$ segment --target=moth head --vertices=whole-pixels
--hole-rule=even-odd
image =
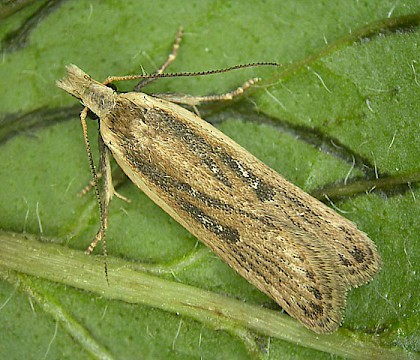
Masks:
[[[104,112],[105,112],[115,103],[114,92],[112,89],[100,83],[93,79],[87,74],[75,65],[71,64],[66,66],[67,72],[67,76],[62,79],[57,81],[56,85],[80,100],[86,106],[99,116]]]
[[[71,64],[66,66],[67,76],[62,79],[57,81],[56,84],[58,87],[62,89],[79,99],[81,99],[86,91],[92,84],[96,80],[94,80],[87,74],[75,65]]]

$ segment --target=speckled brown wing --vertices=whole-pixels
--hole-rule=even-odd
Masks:
[[[316,332],[322,333],[334,331],[341,321],[346,299],[346,289],[369,281],[380,267],[380,258],[372,241],[353,224],[287,181],[215,128],[185,109],[170,102],[140,93],[118,94],[94,80],[74,65],[69,65],[67,77],[56,84],[78,98],[100,118],[100,133],[105,144],[109,148],[118,164],[134,183],[171,216],[210,248],[246,279],[271,297],[291,315]]]
[[[204,121],[179,106],[141,94],[129,94],[121,94],[113,110],[101,120],[101,133],[105,142],[124,171],[147,195],[249,281],[276,300],[286,311],[317,332],[333,331],[340,324],[345,303],[346,288],[356,286],[369,280],[380,266],[373,243],[351,223],[288,182],[283,178]]]

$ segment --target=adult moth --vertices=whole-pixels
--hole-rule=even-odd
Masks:
[[[226,100],[241,93],[256,81],[251,80],[233,92],[218,96],[203,97],[159,95],[151,96],[140,92],[118,93],[105,85],[117,80],[161,77],[164,70],[174,59],[180,40],[179,36],[170,57],[155,75],[145,76],[110,77],[103,83],[98,82],[74,65],[68,65],[65,79],[56,82],[58,86],[79,99],[86,107],[80,116],[85,129],[85,119],[88,108],[99,117],[100,131],[101,170],[103,178],[102,194],[97,190],[101,208],[101,226],[88,251],[89,253],[105,235],[110,201],[114,193],[109,162],[109,152],[131,181],[172,217],[211,249],[242,276],[277,302],[285,311],[315,332],[326,333],[334,331],[341,323],[348,289],[369,282],[379,269],[381,261],[373,242],[352,223],[286,180],[214,127],[175,102],[196,105],[204,101]]]

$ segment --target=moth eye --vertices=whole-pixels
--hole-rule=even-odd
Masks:
[[[84,76],[84,79],[89,80],[92,78],[88,75],[86,73]]]
[[[87,117],[92,120],[98,120],[99,118],[96,114],[89,109],[88,110]]]
[[[110,83],[106,85],[108,87],[115,91],[118,91],[117,86],[115,84],[111,83]]]

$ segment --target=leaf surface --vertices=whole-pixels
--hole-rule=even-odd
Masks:
[[[344,357],[419,358],[419,222],[420,136],[419,123],[420,73],[419,42],[420,7],[416,1],[338,2],[331,4],[304,2],[229,3],[224,1],[172,2],[74,2],[28,2],[24,8],[14,13],[0,5],[3,59],[0,69],[3,91],[0,103],[0,140],[2,159],[0,170],[0,275],[0,358],[162,358],[179,359],[198,358],[330,358],[331,354]],[[106,286],[101,256],[83,256],[99,225],[97,207],[93,193],[79,199],[76,194],[91,180],[78,118],[79,107],[74,100],[55,86],[55,80],[64,76],[64,65],[74,63],[98,80],[113,75],[155,71],[165,60],[180,25],[186,29],[179,55],[169,71],[200,71],[256,61],[276,61],[285,64],[282,68],[253,68],[215,76],[195,78],[163,79],[145,89],[148,93],[169,92],[203,95],[230,91],[251,77],[260,76],[264,80],[236,102],[202,107],[200,113],[233,139],[296,185],[327,202],[357,224],[377,245],[383,261],[383,269],[371,283],[349,292],[343,327],[334,334],[321,336],[311,333],[279,310],[274,302],[247,283],[127,181],[119,181],[118,191],[133,200],[129,205],[117,199],[112,202],[108,243],[111,286]],[[90,122],[91,143],[96,144],[97,124]],[[118,83],[119,90],[129,91],[135,83]],[[202,308],[192,301],[202,301]]]

